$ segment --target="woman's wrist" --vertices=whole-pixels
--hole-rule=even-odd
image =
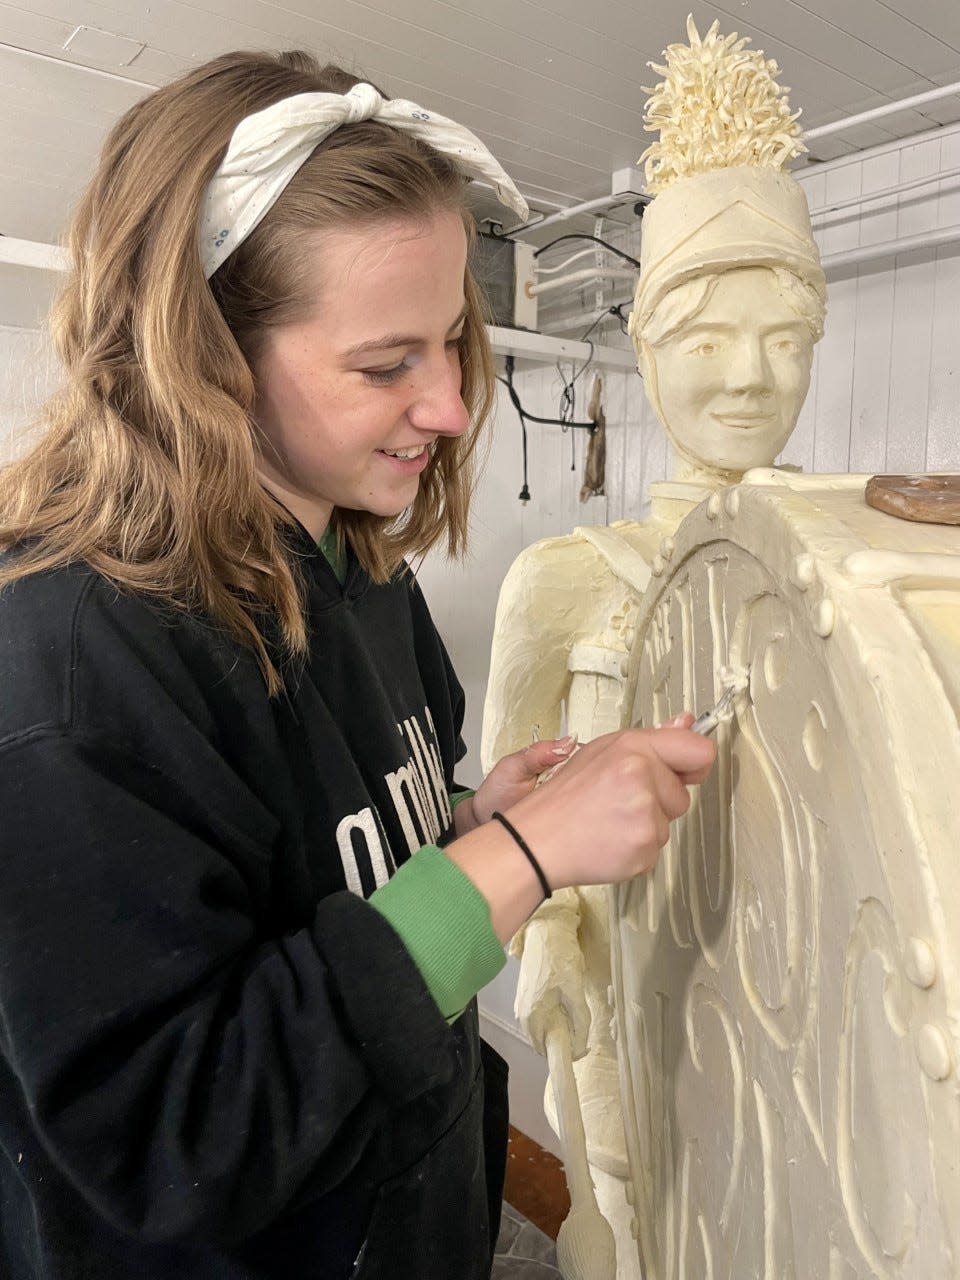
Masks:
[[[542,901],[543,895],[540,883],[535,871],[509,834],[499,823],[491,822],[477,827],[447,846],[444,852],[472,882],[487,901],[490,910],[491,924],[500,942],[505,945]]]
[[[480,825],[476,815],[474,804],[475,795],[470,795],[455,805],[453,813],[453,823],[455,836],[459,838],[467,834]]]

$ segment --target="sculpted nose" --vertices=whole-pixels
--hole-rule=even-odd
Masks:
[[[756,392],[770,394],[773,384],[772,373],[762,341],[757,338],[744,336],[733,345],[726,366],[726,378],[728,390],[736,392]]]

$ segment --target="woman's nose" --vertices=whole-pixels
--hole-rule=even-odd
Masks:
[[[458,436],[466,430],[470,421],[469,414],[461,394],[462,376],[458,360],[447,359],[444,365],[431,374],[414,402],[407,411],[408,420],[419,430],[439,435]]]

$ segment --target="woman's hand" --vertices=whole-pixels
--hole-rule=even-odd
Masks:
[[[568,760],[577,747],[576,738],[568,737],[563,739],[542,741],[504,757],[497,763],[483,781],[472,798],[459,803],[455,812],[455,827],[457,835],[462,835],[491,819],[494,811],[505,811],[534,790],[541,775]]]
[[[606,735],[582,747],[556,775],[515,803],[508,815],[536,855],[551,887],[623,881],[651,869],[668,839],[670,823],[687,812],[690,802],[688,788],[707,779],[717,752],[711,740],[689,731],[689,717],[682,717],[657,730],[625,730]]]
[[[710,739],[689,730],[690,716],[683,716],[658,730],[627,729],[601,737],[575,751],[570,743],[565,765],[539,787],[535,782],[559,757],[553,756],[557,743],[542,743],[508,757],[487,776],[492,785],[485,797],[477,792],[484,814],[500,805],[535,856],[551,888],[620,882],[652,869],[669,837],[670,823],[689,809],[688,787],[705,781],[713,765],[717,749]],[[466,873],[490,904],[492,925],[501,941],[506,941],[543,899],[535,869],[499,823],[485,822],[473,829],[458,827],[458,837],[445,852]],[[505,795],[521,795],[513,804],[505,805]]]

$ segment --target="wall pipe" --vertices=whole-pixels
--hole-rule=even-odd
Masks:
[[[945,181],[960,176],[960,166],[934,174],[930,174],[890,186],[883,190],[871,193],[865,193],[829,203],[810,210],[811,219],[821,218],[830,213],[836,212],[849,207],[865,205],[874,201],[891,197],[925,186]]]
[[[954,225],[892,240],[840,251],[822,256],[822,265],[826,272],[851,265],[860,265],[884,257],[960,242],[960,225]]]
[[[524,290],[528,297],[532,297],[561,288],[569,284],[573,284],[600,278],[623,279],[635,280],[637,272],[628,268],[600,268],[592,267],[571,272],[564,276],[534,284],[528,281],[524,286]]]
[[[953,95],[960,95],[960,83],[954,83],[893,102],[820,126],[804,131],[804,139],[812,140],[830,135],[901,111],[906,110]]]

